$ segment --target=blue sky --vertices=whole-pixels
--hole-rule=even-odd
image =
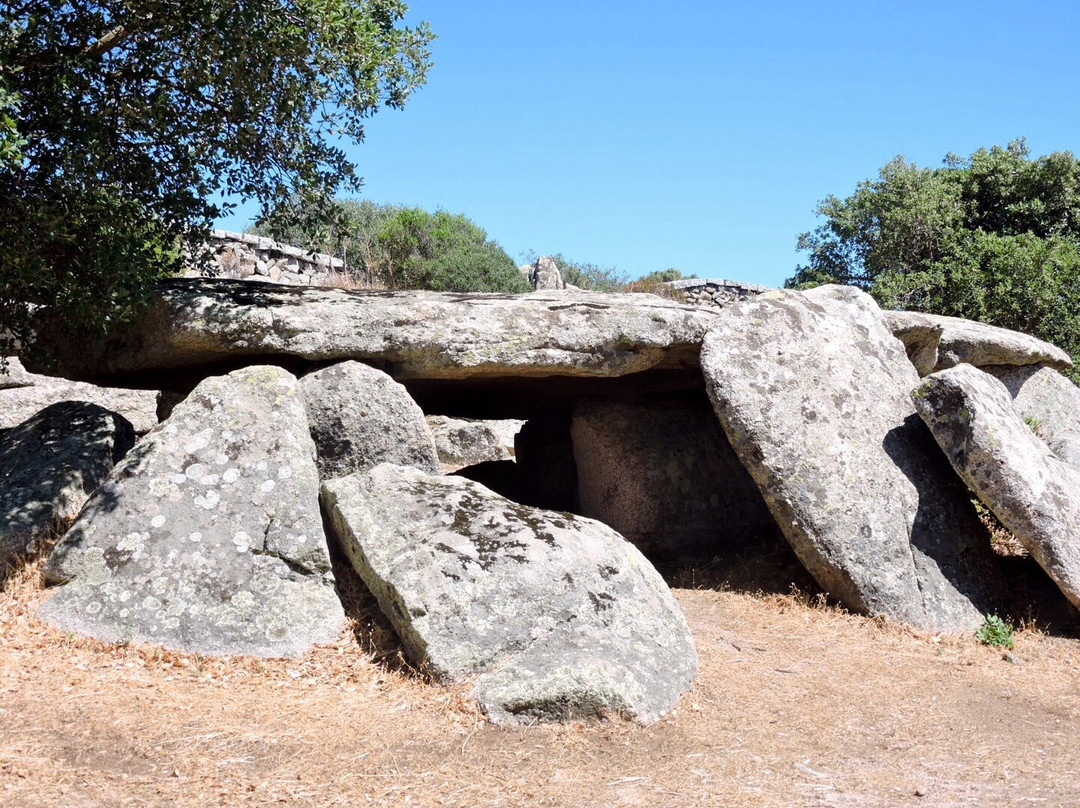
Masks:
[[[365,179],[364,199],[466,213],[521,263],[525,252],[561,253],[575,260],[615,267],[632,278],[668,266],[693,275],[779,286],[801,259],[795,248],[797,235],[816,226],[815,203],[829,193],[845,196],[898,153],[926,166],[937,166],[948,151],[963,154],[1025,136],[1034,155],[1080,150],[1079,2],[915,1],[882,0],[795,2],[606,1],[414,0],[408,18],[429,21],[437,36],[429,81],[401,111],[383,110],[370,120],[365,142],[348,150]],[[254,211],[245,205],[220,225],[242,230]]]

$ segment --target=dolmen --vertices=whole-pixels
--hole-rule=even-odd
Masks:
[[[672,711],[692,684],[699,660],[686,619],[653,563],[706,560],[780,536],[827,595],[850,610],[938,633],[965,633],[1012,607],[1007,579],[974,505],[978,499],[1024,544],[1075,607],[1080,604],[1080,392],[1067,376],[1072,360],[1056,347],[1027,336],[968,321],[880,309],[870,296],[850,287],[768,292],[718,308],[692,307],[648,295],[549,290],[520,295],[348,291],[202,279],[163,282],[146,313],[79,353],[65,351],[71,336],[45,312],[22,359],[28,371],[114,387],[165,391],[172,409],[137,442],[121,418],[89,405],[39,414],[4,435],[0,462],[37,451],[46,459],[84,439],[58,435],[55,417],[83,424],[89,471],[65,487],[43,462],[39,483],[7,471],[0,492],[10,534],[8,558],[54,543],[44,573],[56,590],[39,615],[58,628],[111,642],[155,643],[190,653],[295,656],[338,637],[347,620],[334,573],[359,576],[391,623],[410,662],[434,683],[471,682],[473,696],[492,721],[509,724],[622,717],[648,725]]]

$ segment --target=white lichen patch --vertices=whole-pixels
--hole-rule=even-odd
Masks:
[[[184,450],[189,454],[194,454],[204,449],[210,444],[214,431],[212,427],[208,427],[189,438],[183,445]]]
[[[226,484],[234,484],[241,476],[240,470],[234,467],[226,470],[222,473],[221,478],[222,482]]]
[[[192,463],[183,471],[186,477],[192,480],[197,480],[201,478],[205,471],[203,464],[199,463]]]
[[[278,480],[287,480],[291,478],[293,474],[293,469],[289,466],[283,466],[278,470],[277,474]]]
[[[167,519],[163,514],[159,514],[154,516],[150,523],[152,528],[160,528],[165,525]]]
[[[193,531],[188,536],[189,541],[193,543],[198,543],[202,541],[202,536],[201,532]]]
[[[267,493],[273,490],[276,484],[274,480],[266,480],[261,483],[259,487],[262,492]]]
[[[208,511],[216,508],[220,502],[220,495],[214,490],[210,490],[204,495],[195,497],[194,502],[196,505]]]

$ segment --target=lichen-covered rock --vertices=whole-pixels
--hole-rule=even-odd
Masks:
[[[68,582],[39,611],[46,621],[62,629],[108,641],[147,642],[193,653],[296,656],[317,643],[335,640],[345,617],[334,588],[318,503],[318,478],[303,403],[295,378],[281,368],[256,366],[205,380],[174,410],[172,416],[138,443],[94,495],[47,563],[46,576],[50,582]]]
[[[475,694],[493,721],[511,722],[622,715],[648,724],[672,709],[693,678],[698,660],[685,618],[663,580],[634,547],[605,525],[586,518],[528,508],[505,499],[473,482],[455,477],[434,477],[399,466],[383,465],[365,473],[323,483],[323,505],[346,553],[394,626],[410,659],[444,683],[479,676]]]
[[[1026,334],[961,318],[910,311],[884,311],[883,316],[894,335],[903,342],[912,361],[921,375],[964,363],[980,367],[988,365],[1045,365],[1060,370],[1072,367],[1072,361],[1067,353],[1051,344]]]
[[[1080,389],[1070,380],[1050,367],[1030,366],[986,366],[981,369],[1002,381],[1013,397],[1014,404],[1026,421],[1058,457],[1075,469],[1080,470]]]
[[[520,420],[505,420],[491,421],[453,418],[445,416],[431,415],[425,419],[434,437],[439,459],[444,473],[451,473],[463,468],[485,462],[511,460],[514,456],[514,437],[524,423]]]
[[[650,557],[682,558],[711,556],[723,547],[744,546],[776,534],[776,525],[756,486],[731,448],[703,394],[700,398],[665,396],[637,402],[582,401],[575,409],[571,427],[581,513],[609,525]]]
[[[969,365],[960,365],[928,376],[911,394],[916,408],[960,476],[1009,531],[1026,547],[1074,606],[1080,608],[1080,473],[1055,456],[1024,420],[1003,383]]]
[[[713,311],[688,307],[650,295],[555,291],[517,295],[444,293],[423,291],[371,292],[291,287],[212,279],[173,279],[160,283],[153,301],[138,320],[77,351],[54,350],[70,340],[63,321],[50,322],[44,310],[35,342],[22,353],[28,368],[91,381],[118,377],[150,384],[165,371],[174,377],[183,369],[196,376],[225,362],[278,357],[283,361],[327,362],[349,359],[378,362],[396,379],[539,378],[553,376],[608,378],[649,370],[686,370],[696,367],[701,338],[716,316]]]
[[[808,293],[768,293],[724,309],[721,320],[704,341],[702,363],[714,408],[737,454],[757,483],[778,524],[808,570],[824,589],[856,611],[886,616],[918,627],[965,632],[982,622],[982,611],[996,608],[1003,589],[991,551],[966,493],[915,413],[908,394],[919,380],[899,341],[889,331],[871,297],[851,287],[823,287]]]
[[[9,429],[23,422],[50,405],[63,401],[83,401],[92,403],[121,415],[131,423],[136,433],[143,434],[159,422],[156,416],[156,391],[103,387],[50,376],[27,372],[17,357],[7,357],[7,370],[0,370],[0,429]]]
[[[121,416],[89,402],[67,401],[48,406],[25,422],[7,431],[0,439],[0,572],[14,557],[35,551],[50,529],[76,516],[90,495],[105,479],[113,467],[135,443],[133,426]]]
[[[341,477],[386,462],[415,467],[433,473],[439,473],[440,465],[434,439],[425,421],[423,412],[403,387],[383,372],[358,362],[350,361],[336,364],[304,376],[300,382],[307,408],[311,434],[316,446],[319,472],[323,478]]]

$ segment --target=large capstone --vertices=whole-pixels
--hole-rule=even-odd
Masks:
[[[0,439],[0,571],[17,556],[30,554],[51,538],[50,530],[60,530],[77,515],[89,496],[105,479],[114,466],[135,443],[133,426],[122,416],[91,403],[79,401],[53,403],[23,423],[7,431]]]
[[[68,582],[41,609],[42,617],[58,628],[112,642],[147,642],[193,653],[294,656],[337,637],[345,617],[334,588],[318,504],[318,476],[304,406],[295,377],[277,367],[253,366],[222,377],[209,377],[175,408],[170,418],[142,439],[95,494],[48,561],[45,575],[50,582]]]
[[[135,321],[73,351],[62,350],[71,338],[63,320],[50,320],[48,310],[42,310],[35,343],[23,353],[27,367],[83,380],[119,379],[151,387],[185,374],[200,379],[209,369],[272,358],[276,364],[324,363],[352,359],[377,364],[396,379],[449,380],[515,377],[541,379],[551,376],[609,378],[653,370],[689,370],[696,366],[701,339],[717,314],[648,295],[550,291],[521,295],[440,293],[423,291],[366,292],[205,279],[174,279],[162,282],[146,311]]]
[[[919,379],[902,346],[886,326],[879,309],[869,296],[849,287],[823,287],[810,293],[769,293],[724,309],[721,320],[704,341],[702,363],[714,408],[734,448],[755,481],[796,553],[822,588],[854,610],[889,617],[921,628],[963,632],[979,625],[985,611],[995,609],[1003,590],[991,550],[967,494],[916,414],[908,395]]]
[[[574,411],[571,431],[577,475],[580,512],[611,526],[651,558],[674,559],[712,557],[722,548],[747,547],[775,535],[776,525],[757,488],[732,449],[704,395],[689,397],[665,396],[634,402],[583,401]]]
[[[894,335],[904,343],[909,356],[921,375],[964,363],[980,367],[991,365],[1043,365],[1060,370],[1072,367],[1072,360],[1066,352],[1051,344],[1027,334],[966,319],[911,311],[886,311],[882,314]]]
[[[383,372],[358,362],[350,361],[336,364],[304,376],[300,382],[306,403],[312,437],[316,444],[319,472],[323,478],[341,477],[386,462],[411,466],[433,473],[440,472],[440,464],[433,436],[425,421],[423,412],[403,387]]]
[[[961,365],[928,376],[912,395],[915,405],[957,472],[1007,529],[1026,547],[1074,606],[1080,607],[1080,472],[1060,460],[1027,424],[1002,382],[969,365]]]
[[[605,525],[590,519],[518,505],[471,481],[456,477],[433,477],[408,468],[382,464],[369,472],[323,483],[323,503],[333,529],[351,561],[394,626],[410,659],[444,683],[478,677],[475,694],[494,721],[507,723],[623,715],[645,724],[656,720],[674,707],[681,693],[689,688],[697,663],[692,637],[678,604],[659,575],[633,546]]]

